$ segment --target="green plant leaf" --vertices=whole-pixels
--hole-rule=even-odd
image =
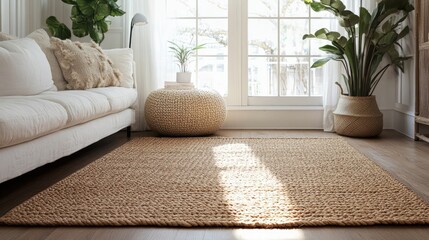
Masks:
[[[369,29],[371,18],[371,16],[367,9],[366,9],[362,7],[360,9],[359,29],[359,35],[361,38],[364,33],[367,34]]]
[[[334,46],[330,45],[326,45],[319,48],[319,49],[330,54],[332,54],[337,55],[342,57],[343,52],[342,49],[340,49]]]
[[[108,4],[99,4],[95,12],[95,13],[94,17],[95,21],[99,21],[104,19],[108,16],[110,15],[110,8]]]
[[[385,34],[379,39],[379,44],[377,45],[383,48],[389,47],[389,46],[393,45],[396,41],[398,37],[398,34],[396,32],[392,31]]]
[[[332,60],[332,58],[328,58],[330,57],[326,58],[320,59],[316,61],[312,64],[311,68],[316,68],[321,67],[331,60]]]
[[[52,27],[56,29],[57,28],[59,27],[61,23],[58,20],[55,16],[51,16],[47,18],[46,23],[49,26],[47,27]]]
[[[104,39],[104,35],[101,31],[101,30],[94,28],[92,28],[89,32],[89,34],[92,40],[98,44],[100,44]]]
[[[102,33],[106,33],[109,29],[109,26],[107,22],[103,21],[99,21],[97,24],[99,29],[100,29]]]
[[[121,16],[125,14],[126,12],[118,8],[115,8],[111,10],[111,16]]]
[[[339,44],[341,46],[343,47],[341,48],[345,48],[345,47],[347,43],[347,38],[343,36],[339,37],[341,38],[338,38],[335,42]]]
[[[360,19],[359,16],[348,10],[344,10],[346,11],[342,11],[340,16],[338,18],[340,26],[346,28],[354,26],[359,23]]]
[[[344,74],[342,74],[343,80],[346,87],[348,93],[350,93],[350,89],[349,78]]]
[[[410,29],[407,25],[398,35],[398,40],[403,38],[409,34],[410,30]]]
[[[311,2],[310,5],[311,9],[315,11],[316,12],[320,12],[327,9],[326,8],[326,7],[320,3],[318,2]]]
[[[315,32],[315,36],[319,37],[317,36],[321,35],[326,35],[329,31],[329,30],[325,28],[322,28],[320,29]]]
[[[73,22],[72,25],[73,34],[78,37],[83,37],[87,36],[89,32],[88,25],[85,23],[81,23]]]
[[[303,36],[303,40],[310,38],[316,38],[316,36],[312,34],[306,34],[304,35]]]
[[[72,22],[77,23],[83,23],[87,22],[87,19],[83,16],[82,15],[78,9],[78,7],[77,6],[73,6],[71,12],[71,17],[70,17],[72,21]]]
[[[52,16],[51,16],[47,18],[46,23],[52,36],[56,37],[63,40],[71,38],[71,32],[69,28],[64,24],[59,22],[56,17]]]
[[[327,39],[331,41],[334,41],[341,37],[341,34],[337,32],[328,32],[326,35]]]
[[[91,7],[91,3],[94,3],[94,1],[88,0],[76,0],[77,5],[79,9],[82,14],[88,16],[92,16],[94,14],[94,10],[92,6]]]
[[[323,39],[327,40],[328,38],[327,39],[327,34],[329,31],[328,29],[324,28],[317,30],[314,35],[317,37],[315,38]]]
[[[346,8],[346,7],[343,3],[343,2],[339,0],[336,0],[334,1],[329,5],[338,11],[339,12],[343,12]]]

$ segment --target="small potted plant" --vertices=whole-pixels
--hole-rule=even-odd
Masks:
[[[311,68],[320,67],[331,60],[340,62],[344,69],[343,79],[347,94],[344,92],[340,84],[336,82],[341,89],[341,95],[336,109],[334,113],[334,120],[335,130],[338,134],[355,137],[370,137],[379,135],[383,127],[383,119],[376,102],[375,96],[372,95],[376,87],[389,67],[396,67],[404,72],[404,63],[409,57],[404,57],[399,41],[409,33],[409,27],[401,24],[415,8],[406,0],[383,0],[379,1],[376,8],[371,13],[361,5],[359,16],[347,9],[341,0],[322,0],[318,1],[308,0],[303,0],[314,12],[326,11],[336,16],[339,21],[339,25],[346,31],[345,37],[338,32],[323,28],[312,34],[305,34],[302,39],[313,38],[326,40],[331,43],[319,48],[330,55],[315,62]]]
[[[198,45],[194,47],[187,47],[183,45],[180,45],[174,42],[170,41],[168,42],[172,45],[168,48],[170,48],[176,60],[180,70],[181,71],[176,73],[176,82],[178,82],[187,83],[191,81],[191,72],[188,72],[188,64],[190,60],[190,57],[194,54],[196,50],[201,49],[203,48],[205,44]]]

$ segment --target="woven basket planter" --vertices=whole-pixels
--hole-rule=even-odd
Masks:
[[[374,137],[379,135],[383,128],[383,116],[378,107],[375,96],[361,97],[352,97],[341,95],[336,109],[334,112],[334,122],[335,130],[338,134],[351,137]]]

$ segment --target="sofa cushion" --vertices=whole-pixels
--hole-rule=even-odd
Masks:
[[[16,37],[3,32],[0,32],[0,41],[4,41],[17,39],[16,38]]]
[[[61,105],[66,111],[68,115],[67,127],[75,125],[89,121],[105,115],[109,113],[111,108],[109,102],[105,96],[95,93],[87,91],[81,90],[66,90],[68,91],[50,92],[45,92],[35,97],[35,98],[42,99],[54,102]]]
[[[46,56],[48,61],[50,65],[52,76],[55,86],[60,90],[65,90],[67,82],[65,80],[63,76],[62,71],[56,58],[53,52],[50,41],[50,37],[44,29],[38,29],[28,35],[27,37],[35,40],[36,42],[40,47]]]
[[[66,126],[68,116],[66,110],[59,104],[49,101],[35,98],[31,96],[25,97],[0,97],[0,148],[31,140],[58,130]]]
[[[112,113],[113,112],[117,112],[123,110],[132,106],[136,101],[137,97],[137,93],[136,89],[131,88],[115,87],[107,87],[105,88],[99,88],[89,89],[88,91],[94,92],[106,96],[110,104]]]
[[[133,50],[130,48],[118,48],[114,49],[111,49],[103,50],[106,55],[110,58],[113,63],[113,67],[118,69],[122,74],[122,78],[120,81],[120,86],[123,87],[132,88],[134,87],[133,64]]]
[[[97,87],[116,86],[120,86],[120,79],[122,76],[119,70],[112,67],[112,61],[107,57],[99,46],[95,42],[87,43],[73,42],[69,40],[62,40],[54,37],[50,39],[53,50],[62,70],[64,77],[68,83],[67,85],[67,89],[87,89]]]
[[[33,95],[48,90],[56,89],[53,83],[50,67],[47,59],[45,55],[37,44],[33,39],[25,38],[20,39],[0,42],[0,96]]]

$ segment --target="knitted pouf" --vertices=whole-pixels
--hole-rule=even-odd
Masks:
[[[215,91],[209,90],[194,89],[190,90],[172,90],[160,89],[150,93],[145,104],[145,116],[147,123],[152,130],[157,132],[162,135],[175,136],[198,136],[211,134],[218,130],[222,125],[226,117],[226,106],[223,97]]]

